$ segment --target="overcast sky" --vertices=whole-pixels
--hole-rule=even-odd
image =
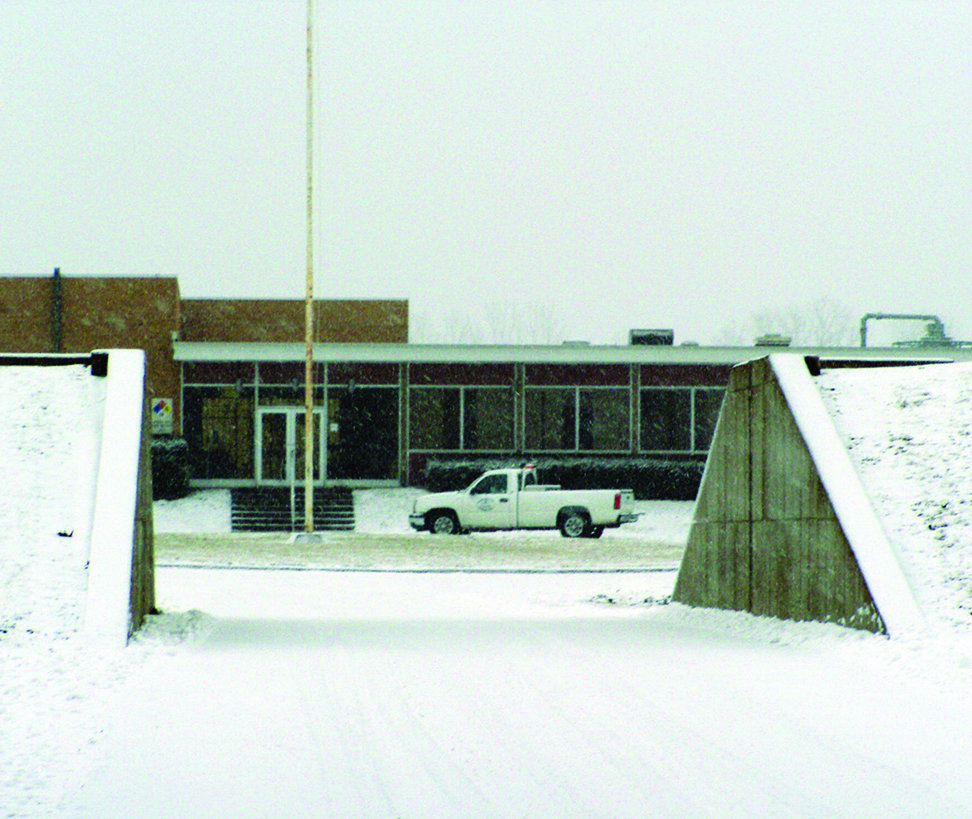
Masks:
[[[972,339],[972,4],[967,0],[884,2],[585,0],[317,0],[316,295],[327,298],[408,298],[415,327],[428,336],[442,322],[480,314],[492,303],[514,301],[551,309],[569,338],[622,344],[633,327],[672,327],[676,341],[706,341],[761,309],[829,296],[859,317],[870,311],[938,313],[954,338]],[[176,275],[185,297],[303,297],[305,263],[306,4],[300,0],[0,0],[0,274],[131,275]]]

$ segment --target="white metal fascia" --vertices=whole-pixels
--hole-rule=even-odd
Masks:
[[[320,362],[459,363],[642,364],[713,365],[734,366],[769,354],[767,348],[741,347],[602,345],[490,345],[372,344],[332,344],[316,343],[313,349],[314,359]],[[307,349],[301,343],[203,342],[174,341],[173,346],[174,360],[198,362],[273,361],[303,361]],[[785,354],[817,356],[822,359],[899,360],[943,360],[942,352],[911,350],[892,348],[846,348],[788,348]],[[972,359],[971,351],[949,350],[948,359]]]
[[[363,361],[372,362],[447,363],[536,363],[603,364],[660,363],[733,365],[744,359],[739,350],[729,348],[596,346],[586,347],[561,346],[466,345],[363,344],[314,344],[315,361],[328,362]],[[173,347],[175,361],[210,362],[243,361],[302,361],[306,348],[299,344],[278,343],[274,344],[205,342],[174,342]]]

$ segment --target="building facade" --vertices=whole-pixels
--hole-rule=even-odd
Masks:
[[[701,348],[460,346],[392,344],[315,344],[315,476],[324,483],[418,483],[429,459],[628,457],[633,455],[673,459],[705,459],[735,355]],[[183,433],[195,455],[194,473],[196,482],[216,485],[287,484],[303,472],[304,408],[304,346],[293,344],[236,344],[177,342],[173,348],[182,373]]]
[[[429,460],[462,460],[566,458],[705,460],[732,366],[766,354],[766,348],[674,346],[671,333],[645,337],[632,332],[632,344],[615,346],[572,344],[543,346],[417,345],[408,343],[408,302],[391,300],[315,301],[313,475],[320,484],[403,485],[420,483]],[[0,278],[0,352],[82,352],[118,346],[145,349],[157,433],[183,436],[189,444],[194,484],[201,486],[287,485],[304,475],[305,373],[304,302],[299,300],[182,300],[174,278],[69,278],[58,275],[46,278],[22,277]],[[971,350],[836,349],[799,351],[831,358],[922,359],[968,357]]]
[[[305,304],[303,300],[182,299],[177,279],[170,277],[68,277],[55,270],[53,276],[0,277],[0,352],[25,353],[88,353],[95,349],[138,348],[147,352],[147,390],[166,407],[164,433],[180,434],[182,427],[182,366],[174,359],[174,344],[181,340],[211,342],[291,342],[304,339]],[[314,302],[318,342],[406,343],[408,339],[408,303],[401,300],[321,300]]]

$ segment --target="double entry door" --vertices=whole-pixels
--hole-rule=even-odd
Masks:
[[[305,426],[306,412],[304,407],[262,407],[257,410],[256,437],[256,447],[257,483],[264,485],[286,486],[304,482],[306,446]],[[324,417],[323,408],[313,409],[313,482],[318,485],[322,484],[326,469],[326,454],[323,441]]]

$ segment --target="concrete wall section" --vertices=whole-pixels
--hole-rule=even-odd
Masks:
[[[150,401],[147,392],[143,392],[142,423],[137,474],[136,500],[132,552],[129,604],[130,620],[129,635],[143,625],[145,616],[155,612],[154,540],[153,496],[151,458],[151,422]]]
[[[879,632],[886,629],[803,435],[768,358],[737,366],[733,371],[703,478],[694,521],[673,598],[685,604],[739,610],[787,619],[832,621]]]
[[[109,353],[102,424],[105,431],[98,462],[91,541],[85,625],[85,633],[110,644],[124,645],[131,634],[154,608],[154,567],[150,469],[148,450],[144,352],[131,350],[114,350]]]
[[[751,391],[748,372],[739,367],[733,369],[708,457],[697,500],[694,521],[676,585],[674,598],[687,604],[748,611],[750,598],[749,588],[751,524],[749,483],[750,461],[748,423],[741,422],[749,413]]]
[[[869,591],[888,630],[894,632],[925,627],[925,620],[893,548],[845,447],[823,402],[805,361],[800,356],[779,354],[770,357],[771,366],[814,464],[818,476]]]

